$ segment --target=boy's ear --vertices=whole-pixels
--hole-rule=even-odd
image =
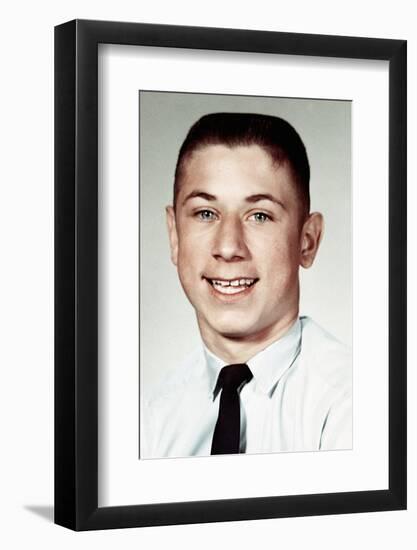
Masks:
[[[170,244],[171,258],[172,261],[175,266],[177,265],[178,249],[178,239],[176,225],[175,212],[173,206],[166,206],[166,219],[168,231],[169,240]]]
[[[300,265],[305,268],[309,268],[313,263],[321,241],[324,229],[324,223],[322,214],[316,212],[309,215],[303,226],[301,236]]]

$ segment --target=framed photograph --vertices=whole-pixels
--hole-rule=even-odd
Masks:
[[[55,28],[55,523],[76,530],[84,530],[393,510],[406,508],[406,41],[398,40],[75,20]]]

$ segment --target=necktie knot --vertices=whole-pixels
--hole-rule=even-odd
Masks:
[[[246,364],[232,364],[226,366],[222,368],[219,374],[218,379],[217,385],[219,389],[221,388],[226,391],[235,391],[239,389],[243,384],[248,382],[252,379],[253,375],[249,368]]]

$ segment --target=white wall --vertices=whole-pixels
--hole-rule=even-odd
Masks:
[[[1,49],[0,127],[2,158],[0,165],[0,235],[2,263],[0,273],[1,370],[3,377],[0,386],[0,516],[1,520],[0,543],[3,548],[90,548],[94,545],[99,548],[196,548],[224,547],[226,540],[243,548],[271,545],[286,548],[348,549],[369,545],[381,549],[395,547],[414,548],[417,539],[416,436],[416,294],[415,285],[410,284],[409,295],[410,346],[409,363],[409,511],[398,512],[244,522],[224,524],[166,527],[75,534],[51,523],[53,495],[53,127],[53,26],[75,17],[82,18],[242,28],[409,39],[409,209],[416,209],[416,158],[416,103],[417,26],[412,2],[340,2],[321,0],[283,3],[258,0],[256,4],[215,0],[205,3],[155,0],[151,2],[80,0],[5,3],[2,10]],[[416,280],[416,216],[409,214],[409,281]]]

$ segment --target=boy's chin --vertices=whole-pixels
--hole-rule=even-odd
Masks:
[[[221,337],[230,339],[241,340],[246,339],[250,340],[254,337],[256,332],[253,327],[242,321],[238,322],[238,320],[232,321],[226,320],[228,321],[220,322],[218,321],[211,326],[211,331],[218,334]]]

